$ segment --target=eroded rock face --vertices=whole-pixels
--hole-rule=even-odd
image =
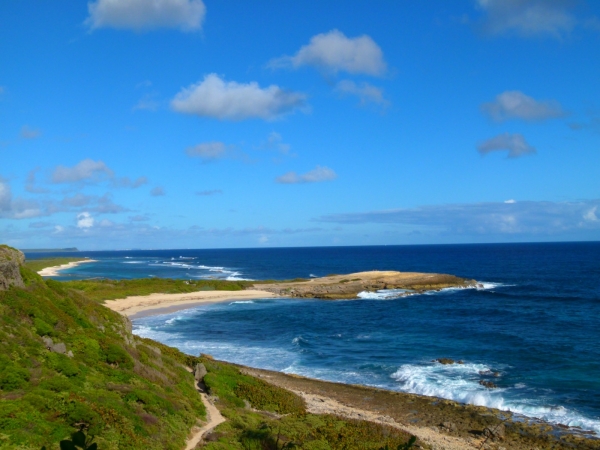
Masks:
[[[0,245],[0,290],[8,290],[11,286],[24,287],[24,284],[19,269],[25,260],[24,254],[20,251],[4,245]]]

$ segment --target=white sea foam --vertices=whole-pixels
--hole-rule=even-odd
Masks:
[[[253,304],[254,302],[255,301],[248,300],[246,301],[236,301],[229,303],[232,304]]]
[[[393,299],[411,295],[412,291],[404,289],[385,289],[374,292],[362,291],[357,294],[357,297],[364,299],[382,300]]]
[[[437,363],[419,365],[407,364],[402,366],[390,376],[399,383],[400,390],[407,392],[423,395],[444,398],[460,402],[505,410],[554,423],[570,426],[579,426],[586,430],[600,431],[600,420],[595,420],[584,417],[576,411],[570,410],[562,406],[540,405],[535,397],[529,398],[510,398],[514,389],[520,392],[527,387],[522,383],[509,388],[498,388],[491,390],[479,385],[480,373],[491,370],[488,366],[481,364],[458,364],[444,365]]]

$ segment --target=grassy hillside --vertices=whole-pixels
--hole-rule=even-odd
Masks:
[[[132,338],[127,320],[59,282],[51,280],[45,281],[31,270],[22,267],[21,271],[26,285],[25,289],[14,288],[0,292],[0,449],[39,449],[43,445],[57,450],[59,441],[83,426],[96,440],[100,449],[181,449],[192,425],[206,413],[193,384],[193,378],[184,367],[187,357],[172,348],[165,353],[148,341]],[[57,351],[47,350],[52,343]]]

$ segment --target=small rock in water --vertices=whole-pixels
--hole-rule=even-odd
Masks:
[[[455,362],[453,359],[449,358],[439,358],[432,361],[434,362],[438,362],[444,365],[448,365],[455,364]],[[459,363],[461,363],[460,361]]]
[[[492,389],[497,388],[497,385],[494,383],[490,381],[485,380],[481,380],[480,379],[479,384],[487,388]]]

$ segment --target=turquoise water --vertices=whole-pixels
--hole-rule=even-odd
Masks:
[[[83,254],[99,260],[70,271],[65,278],[166,276],[182,278],[279,279],[376,269],[450,273],[482,281],[484,288],[453,290],[399,298],[384,292],[358,300],[334,301],[274,299],[230,302],[134,320],[134,332],[175,346],[191,354],[208,353],[218,358],[252,366],[295,373],[322,379],[363,384],[445,398],[513,411],[532,417],[600,432],[600,243],[564,243],[433,246],[409,246],[167,251],[151,252],[96,252]],[[443,357],[464,360],[464,364],[442,365],[432,360]],[[493,381],[499,388],[490,390],[478,384],[482,380]]]

